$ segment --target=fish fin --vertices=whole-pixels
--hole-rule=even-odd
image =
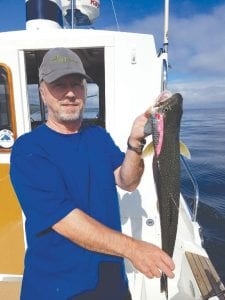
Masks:
[[[142,154],[142,158],[146,158],[148,156],[153,154],[154,152],[154,147],[153,142],[149,143],[144,149]]]
[[[186,157],[186,158],[191,159],[191,155],[189,150],[187,146],[181,141],[180,142],[180,154],[181,154]]]
[[[165,273],[162,273],[160,281],[160,287],[161,293],[165,292],[166,299],[168,300],[168,282],[167,277]]]

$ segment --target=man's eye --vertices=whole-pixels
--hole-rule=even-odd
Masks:
[[[75,83],[72,85],[76,88],[83,88],[83,84],[81,83]]]
[[[60,83],[54,83],[56,84],[53,86],[58,87],[60,88],[64,86],[63,84],[59,82]]]

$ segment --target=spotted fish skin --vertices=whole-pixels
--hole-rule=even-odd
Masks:
[[[174,247],[176,239],[179,209],[180,189],[180,145],[179,138],[181,117],[183,112],[182,108],[183,98],[179,93],[173,95],[169,98],[158,103],[154,107],[151,117],[151,128],[152,132],[154,149],[153,166],[153,172],[156,188],[158,200],[160,217],[161,229],[162,249],[172,257],[173,255]],[[161,281],[161,292],[166,292],[167,298],[168,296],[167,278],[165,274],[162,274]]]

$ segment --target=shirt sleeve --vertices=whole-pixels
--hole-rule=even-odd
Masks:
[[[15,144],[11,157],[11,162],[10,177],[21,206],[26,217],[26,221],[27,225],[33,234],[37,234],[49,228],[65,216],[77,206],[74,200],[73,202],[68,197],[63,179],[59,171],[52,161],[46,156],[33,149],[28,151]]]

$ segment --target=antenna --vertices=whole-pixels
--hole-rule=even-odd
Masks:
[[[74,19],[74,13],[73,13],[75,8],[74,4],[74,0],[71,0],[71,28],[74,29],[74,21],[75,17]]]
[[[113,0],[111,0],[112,7],[114,15],[114,16],[116,23],[118,32],[119,30],[120,32],[120,28],[117,16],[114,4]]]
[[[163,51],[164,53],[168,53],[168,36],[169,20],[169,0],[165,0],[165,4],[164,21],[164,36]]]
[[[160,56],[162,57],[162,70],[161,87],[161,91],[165,91],[167,89],[168,73],[168,37],[169,19],[169,0],[165,0],[165,4],[164,19],[164,36],[163,47],[161,50]]]

